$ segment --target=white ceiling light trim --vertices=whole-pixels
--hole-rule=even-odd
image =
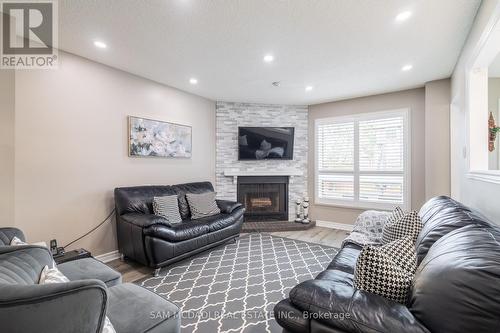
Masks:
[[[409,64],[405,65],[400,69],[403,71],[410,71],[413,67],[413,65]]]
[[[403,11],[397,15],[395,19],[397,22],[401,22],[405,21],[411,17],[412,16],[412,12],[410,11]]]
[[[107,48],[107,44],[101,41],[96,40],[95,42],[94,40],[94,46],[97,46],[95,47],[103,49]]]
[[[272,54],[268,54],[263,57],[263,61],[267,63],[270,63],[274,61],[274,56]]]

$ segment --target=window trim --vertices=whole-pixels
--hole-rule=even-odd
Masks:
[[[373,174],[373,172],[359,170],[359,138],[359,121],[364,120],[377,119],[394,116],[403,116],[404,163],[403,174],[404,189],[403,192],[403,209],[408,210],[411,208],[411,189],[412,161],[411,140],[412,136],[411,129],[410,108],[404,108],[342,116],[339,116],[315,119],[314,128],[314,152],[315,156],[314,161],[314,204],[316,205],[360,209],[370,209],[391,210],[400,204],[379,203],[371,201],[359,200],[359,176],[365,174]],[[318,178],[320,174],[319,167],[319,156],[318,151],[319,147],[318,126],[322,124],[327,124],[334,122],[355,122],[354,131],[354,168],[353,172],[348,171],[344,173],[354,175],[354,200],[342,199],[323,199],[319,198]],[[393,173],[401,174],[398,172],[389,172],[379,171],[378,173],[385,173],[389,174]],[[343,172],[339,171],[333,174],[340,174]]]

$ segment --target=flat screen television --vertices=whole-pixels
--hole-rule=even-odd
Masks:
[[[238,132],[239,156],[239,160],[264,160],[268,159],[289,160],[293,160],[294,132],[294,127],[239,127]]]

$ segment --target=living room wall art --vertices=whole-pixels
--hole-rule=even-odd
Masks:
[[[156,120],[129,116],[129,156],[134,157],[152,157],[175,158],[191,158],[192,150],[192,129],[190,126],[182,125]]]

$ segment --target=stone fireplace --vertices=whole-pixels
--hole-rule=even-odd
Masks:
[[[308,106],[254,104],[248,103],[235,103],[218,101],[216,105],[216,189],[219,199],[238,200],[246,205],[253,212],[245,218],[257,222],[260,217],[268,215],[265,220],[293,221],[295,217],[295,201],[299,200],[308,195],[307,181],[308,165]],[[238,160],[238,127],[295,127],[293,160],[268,160],[254,161]],[[280,185],[281,189],[286,186],[286,196],[276,197],[277,189],[269,190],[270,186],[276,186],[264,182],[255,187],[244,185],[247,177],[267,177],[271,179],[278,177],[286,180],[286,185]],[[251,191],[244,200],[240,195],[239,190],[246,187]],[[254,195],[257,194],[267,193],[267,196]]]
[[[245,221],[262,221],[271,220],[288,221],[288,176],[244,176],[237,179],[237,200],[242,203],[246,207],[245,217]]]

